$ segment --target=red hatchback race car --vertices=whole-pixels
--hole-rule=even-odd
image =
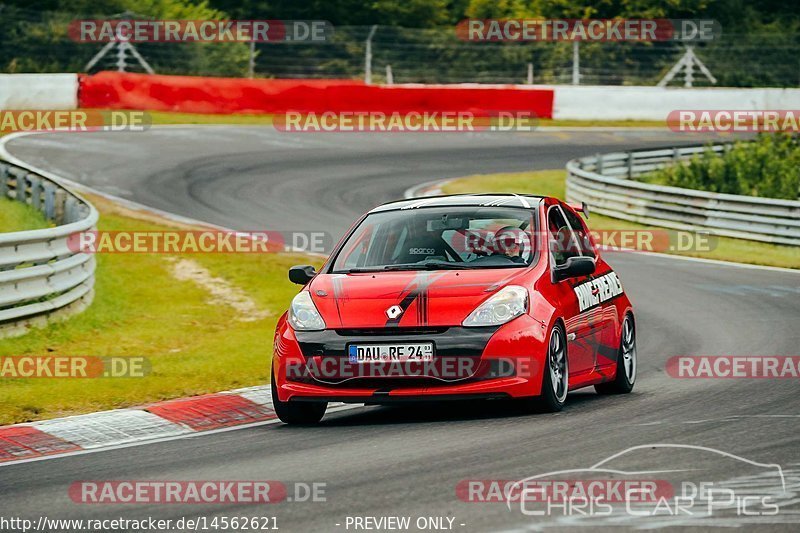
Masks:
[[[599,393],[628,393],[636,380],[636,342],[633,309],[617,275],[601,257],[583,221],[574,208],[555,198],[504,194],[442,196],[392,202],[376,208],[363,216],[340,242],[318,274],[310,265],[290,268],[289,280],[304,285],[276,326],[271,377],[275,413],[286,423],[308,424],[320,421],[330,401],[378,404],[400,401],[516,398],[523,407],[556,412],[563,407],[568,391],[593,385]]]

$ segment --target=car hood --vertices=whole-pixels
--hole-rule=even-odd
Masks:
[[[321,274],[315,277],[309,286],[312,297],[328,328],[359,328],[459,326],[468,315],[482,302],[504,286],[521,277],[528,270],[524,268],[486,269],[472,271],[409,271],[347,274]]]

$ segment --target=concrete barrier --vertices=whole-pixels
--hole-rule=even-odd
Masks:
[[[78,103],[78,74],[0,74],[0,110],[32,110],[36,109],[51,110],[62,110],[77,109]]]
[[[533,86],[466,84],[444,85],[411,84],[387,85],[368,85],[356,80],[256,79],[150,75],[110,72],[103,72],[93,75],[80,77],[80,107],[124,109],[139,109],[196,113],[271,113],[280,114],[292,111],[308,113],[335,112],[381,112],[385,113],[436,112],[464,112],[522,111],[549,118],[552,110],[553,89]]]
[[[551,86],[555,91],[553,119],[594,120],[646,120],[665,121],[670,111],[683,110],[727,109],[732,110],[773,110],[800,109],[800,89],[752,88],[681,88],[602,86]]]

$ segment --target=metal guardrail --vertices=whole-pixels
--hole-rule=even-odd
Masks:
[[[569,202],[586,202],[591,211],[611,217],[650,225],[684,230],[708,232],[715,235],[786,245],[800,245],[800,201],[786,200],[717,193],[643,183],[632,178],[668,165],[677,164],[710,148],[717,152],[723,152],[731,143],[665,149],[612,153],[576,159],[567,163],[566,197]]]
[[[99,213],[91,204],[54,181],[22,167],[0,161],[0,196],[27,204],[40,211],[57,226],[51,228],[0,234],[0,337],[6,330],[25,326],[32,320],[88,305],[93,296],[95,261],[93,255],[71,250],[67,240],[71,234],[95,229]]]

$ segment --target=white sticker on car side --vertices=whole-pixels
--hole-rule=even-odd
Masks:
[[[581,312],[596,306],[623,293],[623,289],[620,281],[616,273],[613,271],[575,286],[573,288],[578,300],[579,310]]]

